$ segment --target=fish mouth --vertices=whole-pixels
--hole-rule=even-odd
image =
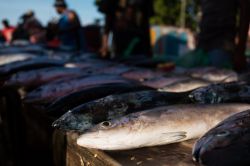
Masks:
[[[92,117],[87,114],[75,114],[74,112],[70,111],[69,111],[66,113],[57,120],[54,123],[53,121],[52,127],[53,127],[60,130],[67,132],[71,131],[74,132],[83,133],[89,129],[93,126],[92,123]]]
[[[192,152],[193,160],[198,163],[203,164],[203,156],[208,152],[210,151],[208,150],[212,148],[211,143],[210,141],[214,138],[210,137],[207,138],[204,137],[202,138],[195,143],[194,147]]]
[[[198,163],[200,162],[200,157],[199,159],[200,155],[200,148],[196,149],[194,149],[192,153],[193,158],[193,162],[194,161]]]

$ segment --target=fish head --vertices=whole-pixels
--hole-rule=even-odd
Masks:
[[[211,104],[218,103],[222,102],[223,99],[219,96],[219,94],[215,93],[217,92],[213,90],[213,85],[209,87],[202,87],[195,90],[189,94],[189,98],[192,99],[190,100],[196,103],[205,104]]]
[[[77,114],[71,111],[69,111],[66,113],[57,120],[52,124],[53,127],[64,131],[75,131],[80,133],[85,131],[93,126],[92,120],[92,116],[89,114]]]
[[[223,121],[214,128],[209,131],[195,143],[192,153],[193,155],[193,160],[200,163],[200,164],[209,165],[208,162],[213,161],[214,161],[215,157],[216,159],[221,158],[218,156],[225,156],[226,154],[231,155],[230,152],[234,153],[235,149],[235,147],[237,148],[236,144],[242,144],[242,140],[244,140],[243,136],[250,132],[249,131],[250,123],[250,110],[248,111],[241,112],[230,117]],[[209,161],[207,160],[212,159]]]
[[[135,120],[133,120],[137,117],[126,116],[115,120],[108,121],[104,121],[100,123],[79,137],[77,141],[77,144],[84,147],[97,149],[110,150],[115,150],[122,145],[125,145],[134,140],[131,140],[131,135],[133,135],[133,130],[135,130],[139,128],[140,124]],[[138,123],[136,128],[134,124],[133,126],[132,123]],[[128,138],[129,139],[124,139],[124,138]]]

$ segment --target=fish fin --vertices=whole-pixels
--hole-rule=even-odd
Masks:
[[[179,132],[174,132],[162,133],[159,139],[160,141],[157,142],[157,145],[161,145],[175,143],[179,142],[187,137],[186,132],[181,131]],[[148,146],[153,146],[156,144],[152,142],[152,144],[149,143]]]

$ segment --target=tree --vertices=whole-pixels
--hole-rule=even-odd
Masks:
[[[180,26],[181,22],[179,21],[181,21],[180,16],[181,18],[181,1],[183,0],[154,0],[154,4],[155,16],[152,17],[150,21],[153,24],[167,25]],[[197,25],[197,14],[199,10],[198,4],[198,0],[186,0],[186,13],[185,17],[186,27],[193,29],[196,29]]]

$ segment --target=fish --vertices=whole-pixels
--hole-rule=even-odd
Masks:
[[[68,111],[78,106],[94,100],[102,98],[112,94],[118,94],[128,92],[138,91],[145,90],[150,90],[151,88],[140,85],[128,83],[108,83],[110,84],[95,85],[79,91],[70,94],[59,98],[51,104],[46,108],[48,116],[49,115],[55,117],[61,116]]]
[[[175,82],[171,84],[164,87],[165,88],[161,88],[157,89],[160,91],[167,92],[185,92],[193,90],[197,88],[204,87],[205,87],[211,84],[210,82],[204,80],[198,79],[185,79],[187,80],[182,80],[178,82]]]
[[[197,162],[205,166],[250,166],[250,150],[249,152],[250,144],[250,109],[242,112],[235,114],[220,122],[217,126],[210,130],[196,142],[193,148],[193,159]]]
[[[215,83],[220,83],[233,82],[238,81],[238,77],[237,73],[231,70],[224,69],[220,69],[213,67],[208,67],[206,68],[195,68],[187,71],[186,74],[194,78],[202,79],[208,81]]]
[[[195,103],[207,104],[222,103],[238,102],[246,103],[250,103],[250,85],[244,82],[233,82],[231,83],[227,83],[213,84],[206,87],[199,88],[191,92],[189,96],[190,100],[194,102]]]
[[[130,113],[139,111],[160,106],[164,106],[179,103],[185,103],[185,97],[188,95],[185,93],[170,93],[160,92],[153,90],[145,90],[147,91],[130,92],[128,93],[112,95],[96,100],[83,104],[71,110],[65,114],[63,116],[53,123],[53,126],[61,130],[68,131],[83,132],[87,130],[94,125],[103,121],[115,119],[121,117]]]
[[[79,69],[75,68],[55,67],[50,67],[48,68],[44,68],[35,70],[27,71],[22,71],[12,75],[11,77],[6,80],[4,86],[7,87],[23,87],[30,88],[30,87],[34,88],[47,83],[52,82],[56,80],[64,78],[71,77],[79,76],[83,74],[83,71]]]
[[[199,138],[210,129],[226,118],[236,113],[241,112],[250,108],[250,104],[237,104],[234,103],[230,104],[204,105],[197,104],[167,106],[150,109],[135,113],[132,113],[126,116],[109,121],[103,121],[80,136],[77,140],[77,144],[82,147],[105,150],[123,150],[139,148],[143,147],[156,146],[180,142],[191,139]]]
[[[42,46],[36,45],[31,45],[29,42],[25,41],[18,41],[19,43],[17,44],[14,40],[14,43],[12,43],[13,46],[1,48],[0,53],[1,54],[9,54],[22,53],[43,54],[45,50],[44,49]]]
[[[250,72],[245,72],[240,74],[239,73],[238,80],[239,82],[243,82],[250,83]]]
[[[33,54],[22,53],[20,54],[10,54],[0,55],[0,66],[15,62],[20,61],[18,62],[30,59],[35,57],[35,55]]]
[[[111,83],[120,83],[129,82],[129,81],[123,78],[118,76],[108,75],[102,74],[104,75],[100,75],[88,76],[86,75],[69,79],[70,80],[62,80],[43,85],[30,92],[24,97],[23,102],[26,103],[51,103],[60,97],[64,96],[77,91],[82,90],[90,86]]]
[[[120,75],[131,70],[132,70],[132,68],[124,65],[118,64],[120,65],[110,66],[109,66],[105,68],[103,68],[96,72],[98,73],[109,74],[111,73],[115,75]]]
[[[32,58],[34,59],[29,59],[24,61],[18,62],[20,61],[15,62],[0,66],[0,76],[7,76],[15,73],[20,71],[24,71],[37,69],[42,68],[56,66],[63,66],[65,62],[62,60],[58,60],[46,58]]]
[[[122,76],[125,78],[138,81],[142,81],[146,79],[148,79],[155,78],[155,77],[163,75],[161,72],[158,72],[147,69],[141,69],[137,68],[139,69],[134,69],[134,70],[123,73]]]
[[[160,89],[177,82],[183,81],[191,78],[187,77],[188,76],[174,76],[166,77],[162,76],[160,77],[156,77],[148,80],[144,80],[141,84],[143,85],[157,89]]]

